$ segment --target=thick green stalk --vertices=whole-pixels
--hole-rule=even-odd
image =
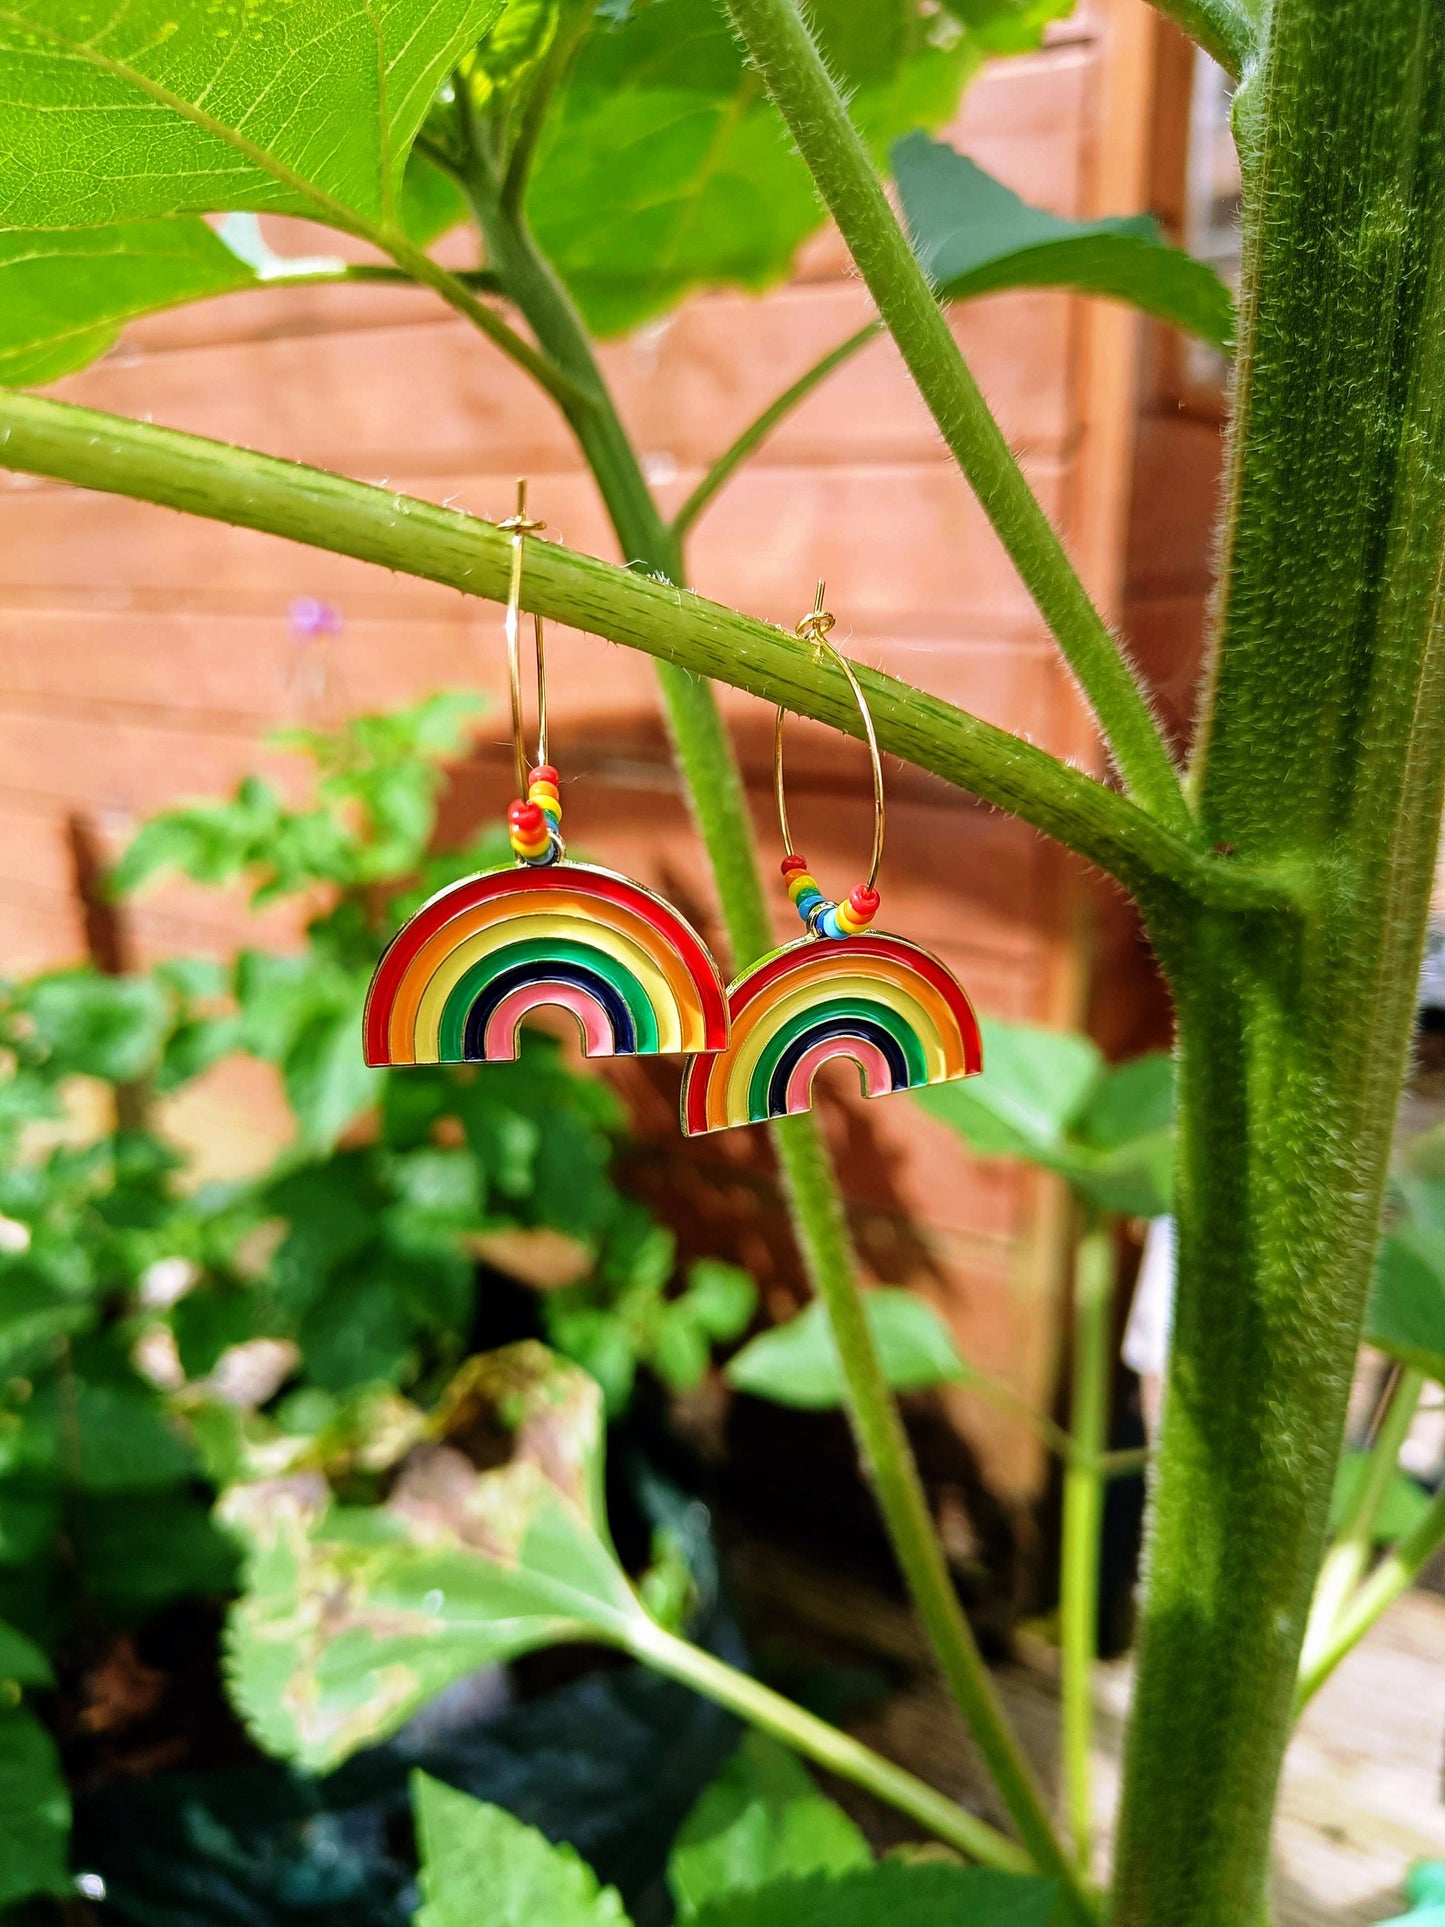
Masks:
[[[1132,669],[1085,590],[969,370],[945,316],[888,202],[886,192],[794,0],[724,0],[729,12],[781,113],[934,419],[1049,626],[1094,711],[1128,789],[1144,807],[1184,835],[1192,824],[1176,771]]]
[[[1031,1872],[1033,1863],[1022,1848],[924,1782],[760,1682],[649,1622],[629,1643],[628,1650],[649,1667],[679,1681],[726,1708],[822,1768],[871,1793],[974,1861],[1007,1872]]]
[[[0,388],[0,466],[164,506],[234,526],[254,529],[494,600],[505,600],[510,568],[509,540],[495,525],[420,499],[212,440]],[[1119,794],[1018,737],[860,662],[854,668],[866,692],[882,749],[1011,811],[1135,890],[1169,885],[1192,899],[1220,906],[1290,905],[1300,893],[1298,866],[1259,869],[1203,852],[1176,837]],[[650,655],[695,677],[721,681],[857,737],[862,727],[844,676],[791,633],[650,577],[544,542],[530,549],[521,597],[526,610]]]
[[[1300,1665],[1301,1676],[1309,1676],[1332,1641],[1335,1624],[1367,1568],[1375,1543],[1375,1530],[1381,1507],[1397,1472],[1399,1454],[1413,1422],[1426,1381],[1423,1372],[1405,1367],[1392,1389],[1357,1488],[1323,1564],[1315,1590]]]
[[[849,1409],[901,1569],[949,1683],[1037,1867],[1067,1883],[1079,1913],[1088,1912],[1082,1888],[1059,1843],[1048,1808],[1000,1704],[957,1597],[897,1408],[887,1383],[856,1284],[856,1263],[841,1204],[833,1187],[826,1212],[798,1213],[797,1225],[812,1281],[827,1311],[848,1396]],[[772,1127],[792,1196],[820,1194],[826,1155],[811,1119],[789,1116]]]
[[[1330,1635],[1310,1665],[1301,1669],[1294,1709],[1299,1713],[1338,1665],[1402,1593],[1414,1582],[1423,1568],[1445,1542],[1445,1488],[1439,1490],[1413,1529],[1393,1548],[1357,1592],[1335,1622]]]
[[[1308,865],[1320,894],[1297,922],[1193,912],[1157,898],[1145,910],[1177,1001],[1179,1042],[1178,1291],[1149,1535],[1148,1582],[1115,1874],[1113,1927],[1252,1927],[1264,1906],[1271,1820],[1377,1232],[1396,1105],[1408,1049],[1445,780],[1445,616],[1440,583],[1445,524],[1445,28],[1437,0],[1274,0],[1267,47],[1237,106],[1246,178],[1242,322],[1224,544],[1221,627],[1195,775],[1205,835],[1251,861]]]
[[[842,1360],[849,1410],[884,1521],[935,1652],[1025,1842],[1042,1870],[1068,1875],[1048,1813],[998,1702],[952,1583],[906,1434],[864,1312],[837,1179],[815,1119],[800,1115],[773,1126],[792,1217],[811,1284],[824,1303]],[[713,866],[731,944],[740,963],[749,963],[773,947],[740,774],[710,686],[664,665],[660,670],[676,756]],[[474,189],[492,264],[543,344],[563,368],[603,386],[584,332],[566,294],[517,219]],[[576,428],[627,554],[674,579],[681,573],[673,539],[656,511],[624,430],[604,389],[604,400]]]
[[[1093,1830],[1090,1754],[1093,1723],[1093,1672],[1097,1654],[1100,1542],[1104,1491],[1103,1460],[1107,1438],[1112,1356],[1111,1342],[1115,1273],[1114,1233],[1109,1221],[1095,1217],[1086,1225],[1076,1251],[1074,1267],[1072,1371],[1070,1420],[1073,1450],[1064,1471],[1060,1597],[1063,1782],[1079,1869],[1087,1876],[1091,1862]]]

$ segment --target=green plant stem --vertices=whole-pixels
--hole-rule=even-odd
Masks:
[[[856,1264],[841,1204],[834,1188],[824,1210],[799,1215],[798,1228],[811,1278],[827,1311],[848,1397],[849,1409],[902,1572],[946,1677],[1038,1869],[1065,1881],[1079,1915],[1090,1912],[1082,1887],[1059,1842],[1046,1803],[999,1702],[953,1585],[896,1404],[889,1390],[856,1282]],[[793,1196],[821,1196],[826,1167],[818,1133],[809,1118],[788,1116],[773,1124],[774,1140]]]
[[[540,385],[565,411],[579,406],[584,399],[570,375],[544,353],[540,353],[476,295],[464,279],[449,272],[396,229],[363,236],[384,250],[402,271],[419,284],[431,289],[497,346]]]
[[[1107,1437],[1112,1355],[1111,1344],[1116,1265],[1113,1228],[1107,1220],[1094,1216],[1085,1226],[1076,1251],[1074,1267],[1071,1426],[1073,1452],[1064,1470],[1060,1602],[1063,1783],[1075,1849],[1081,1871],[1087,1876],[1091,1862],[1093,1831],[1090,1748],[1093,1722],[1093,1671],[1097,1655],[1099,1559],[1104,1487],[1102,1466]]]
[[[866,1320],[837,1180],[815,1119],[805,1116],[780,1121],[773,1128],[791,1211],[811,1283],[825,1305],[842,1362],[850,1413],[884,1520],[937,1657],[1024,1841],[1041,1869],[1068,1876],[1049,1815],[997,1700],[953,1586],[903,1425]],[[713,867],[731,943],[739,962],[750,963],[773,946],[740,775],[710,687],[675,671],[664,672],[663,687],[675,750]],[[563,367],[581,373],[584,362],[601,387],[586,337],[566,295],[518,219],[492,200],[484,180],[473,184],[491,262],[541,341]],[[625,549],[675,579],[680,572],[675,545],[658,515],[609,397],[577,428]]]
[[[1412,1584],[1428,1561],[1445,1542],[1445,1487],[1440,1488],[1417,1523],[1384,1558],[1335,1620],[1329,1635],[1309,1666],[1302,1666],[1294,1703],[1295,1714],[1300,1712],[1343,1659],[1405,1590]]]
[[[1271,1825],[1378,1232],[1394,1121],[1410,1043],[1445,779],[1445,21],[1435,0],[1275,0],[1267,40],[1236,121],[1243,143],[1245,241],[1236,399],[1221,553],[1220,618],[1193,772],[1203,833],[1249,861],[1304,862],[1317,879],[1318,897],[1292,929],[1267,916],[1217,916],[1146,902],[1148,926],[1176,999],[1178,1041],[1177,1290],[1169,1369],[1151,1493],[1148,1576],[1117,1846],[1111,1927],[1241,1927],[1265,1908]]]
[[[746,1674],[737,1671],[703,1650],[653,1625],[628,1646],[638,1660],[728,1709],[824,1769],[869,1792],[969,1858],[985,1866],[1016,1873],[1033,1871],[1031,1860],[1019,1846],[921,1780]]]
[[[1334,1625],[1366,1570],[1375,1542],[1375,1530],[1381,1506],[1397,1473],[1399,1453],[1410,1430],[1426,1381],[1424,1373],[1406,1366],[1392,1388],[1356,1492],[1322,1566],[1316,1586],[1300,1664],[1302,1675],[1310,1675],[1329,1646]]]
[[[783,117],[934,419],[1055,637],[1092,708],[1128,789],[1144,807],[1185,837],[1192,833],[1191,818],[1174,765],[1133,672],[1085,590],[965,362],[948,321],[888,202],[886,193],[795,0],[725,0],[729,12]]]
[[[1253,12],[1238,0],[1152,0],[1156,9],[1173,21],[1235,79],[1239,79],[1257,51],[1259,31]]]
[[[208,439],[0,388],[0,466],[176,509],[234,526],[252,528],[494,600],[505,599],[510,565],[508,539],[492,524],[430,502]],[[1298,865],[1255,867],[1201,852],[1173,835],[1122,796],[1012,734],[863,664],[856,665],[883,749],[1011,811],[1134,889],[1167,888],[1197,901],[1223,907],[1291,906],[1301,897]],[[527,610],[651,655],[694,678],[711,677],[857,736],[861,728],[845,679],[792,634],[676,587],[549,543],[530,549],[522,599]]]
[[[777,426],[829,376],[882,332],[882,323],[874,319],[823,356],[761,412],[710,467],[678,509],[670,524],[674,540],[680,543],[708,504],[735,472],[759,448]]]

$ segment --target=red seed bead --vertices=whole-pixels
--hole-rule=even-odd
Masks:
[[[786,877],[806,869],[806,860],[798,854],[791,854],[783,858],[780,865],[781,874]]]
[[[543,782],[552,784],[554,787],[559,785],[559,778],[557,770],[553,766],[544,764],[535,767],[530,771],[529,783]]]
[[[545,816],[539,805],[528,801],[514,801],[508,809],[508,822],[511,829],[525,840],[532,840],[545,829]]]
[[[880,896],[876,889],[863,885],[854,888],[849,895],[848,902],[851,908],[860,919],[869,919],[876,914],[881,902]]]

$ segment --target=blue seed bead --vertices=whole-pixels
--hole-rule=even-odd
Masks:
[[[841,939],[845,934],[838,922],[836,905],[831,905],[819,921],[819,929],[826,938]]]
[[[816,907],[827,902],[820,890],[802,892],[796,900],[796,908],[804,923],[808,920],[809,913]]]

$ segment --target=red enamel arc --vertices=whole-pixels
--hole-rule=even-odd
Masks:
[[[505,869],[480,875],[450,886],[422,906],[394,937],[376,968],[366,1002],[363,1026],[365,1061],[372,1066],[390,1063],[389,1023],[398,991],[423,946],[457,916],[500,898],[525,899],[529,894],[555,891],[563,879],[555,867]],[[644,920],[676,954],[695,987],[704,1020],[707,1051],[717,1051],[727,1043],[728,1023],[726,996],[711,955],[696,932],[680,914],[645,889],[616,874],[591,866],[568,864],[565,870],[565,887],[594,901],[604,924],[608,905],[620,906]]]

